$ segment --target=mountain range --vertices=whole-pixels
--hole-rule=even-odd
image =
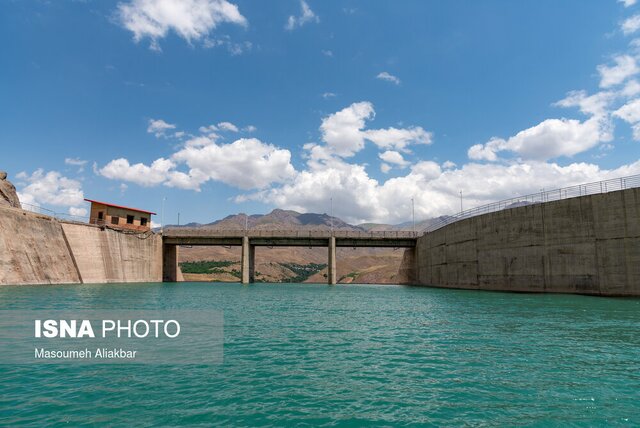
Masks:
[[[365,223],[357,225],[350,224],[337,217],[333,217],[325,213],[301,213],[291,210],[275,209],[269,213],[249,215],[242,213],[231,215],[219,220],[204,224],[200,223],[190,223],[183,225],[167,225],[167,227],[195,227],[216,230],[243,230],[247,228],[256,230],[329,230],[364,231],[393,230],[413,230],[413,222],[406,222],[394,225],[381,223]],[[433,223],[442,220],[444,216],[415,223],[415,231],[423,230]]]

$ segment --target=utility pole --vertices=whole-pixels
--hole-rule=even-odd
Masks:
[[[411,198],[412,208],[412,217],[413,229],[413,233],[414,237],[416,235],[415,224],[415,211],[414,198]]]
[[[164,227],[164,210],[166,198],[166,196],[162,198],[161,213],[161,232],[163,235]]]
[[[332,196],[330,199],[330,222],[331,232],[333,236],[333,207]]]

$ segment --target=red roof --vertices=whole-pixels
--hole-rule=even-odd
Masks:
[[[124,209],[139,212],[145,213],[153,215],[156,215],[156,213],[150,211],[134,208],[118,205],[110,203],[104,202],[88,199],[83,199],[86,201],[93,203],[100,204],[112,207]]]

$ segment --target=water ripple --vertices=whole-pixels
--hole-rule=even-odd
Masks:
[[[260,285],[253,286],[193,284],[126,284],[0,288],[0,309],[43,309],[166,308],[223,310],[225,318],[224,364],[212,366],[99,365],[93,366],[52,365],[24,366],[0,365],[0,425],[134,426],[283,426],[394,426],[625,425],[640,424],[640,300],[565,296],[532,295],[378,286]]]

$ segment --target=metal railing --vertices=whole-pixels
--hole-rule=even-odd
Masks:
[[[88,221],[88,216],[80,216],[72,215],[67,213],[59,212],[49,209],[43,207],[39,205],[32,204],[21,202],[22,209],[28,211],[44,215],[55,218],[59,220],[80,222],[87,223]]]
[[[504,200],[480,206],[451,215],[431,224],[420,232],[426,233],[434,231],[452,223],[465,219],[489,213],[522,206],[560,200],[633,188],[640,187],[640,175],[635,175],[624,177],[606,180],[535,193]]]
[[[396,230],[384,231],[373,231],[369,232],[363,231],[337,230],[278,230],[246,229],[225,230],[201,228],[189,228],[181,227],[179,228],[169,227],[164,228],[164,236],[173,237],[195,237],[228,238],[236,238],[246,236],[254,238],[328,238],[332,236],[339,238],[366,239],[405,239],[414,238],[418,235],[412,231],[400,231]]]

